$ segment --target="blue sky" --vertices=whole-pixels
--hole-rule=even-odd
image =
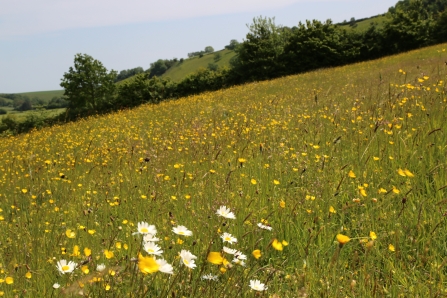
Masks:
[[[210,45],[216,50],[222,49],[232,38],[242,41],[248,31],[246,24],[250,24],[253,18],[258,16],[275,17],[276,24],[293,27],[300,21],[311,19],[325,20],[331,18],[335,23],[354,17],[358,19],[386,12],[398,0],[229,0],[225,1],[199,0],[188,1],[180,0],[155,1],[151,0],[130,0],[126,1],[110,0],[0,0],[0,93],[12,93],[61,89],[59,83],[63,75],[73,63],[74,55],[78,53],[88,54],[101,61],[106,68],[119,71],[140,66],[147,70],[151,63],[159,59],[186,58],[188,52],[199,51]]]

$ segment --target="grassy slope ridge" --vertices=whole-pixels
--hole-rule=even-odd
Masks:
[[[77,295],[81,290],[87,296],[150,297],[256,297],[256,293],[248,287],[250,280],[257,279],[268,286],[266,297],[433,297],[446,295],[445,245],[446,149],[445,139],[447,104],[446,90],[447,70],[444,64],[447,55],[444,44],[381,59],[245,85],[86,119],[6,139],[0,143],[0,226],[3,232],[0,237],[5,297],[13,297],[17,292],[38,294],[44,297]],[[142,235],[136,235],[138,223],[144,221],[156,226],[163,259],[173,266],[173,277],[162,273],[144,274],[139,271],[158,270],[149,259],[140,259],[139,268],[131,258],[150,257],[142,246]],[[246,254],[245,268],[235,263],[225,268],[218,256],[224,245]],[[55,263],[62,259],[83,263],[70,274],[60,275]],[[188,250],[197,257],[194,269],[187,268],[179,257],[180,250]],[[218,218],[216,210],[222,204],[232,209],[237,219]],[[172,229],[182,224],[192,231],[192,237],[176,235]],[[236,243],[223,243],[221,237],[224,231],[238,238]],[[217,275],[219,282],[202,280],[202,276],[209,273]],[[101,273],[96,272],[96,265],[103,263],[108,268]],[[212,264],[206,260],[209,251],[216,252]],[[252,252],[257,249],[262,253],[259,259],[253,257]],[[273,229],[269,231],[258,227],[261,222]],[[231,262],[235,256],[227,253],[223,257]],[[57,291],[52,286],[56,281],[62,286]]]
[[[30,98],[37,97],[42,99],[46,101],[50,101],[53,97],[59,97],[63,96],[64,92],[64,90],[51,90],[47,91],[39,91],[31,92],[17,93],[24,96],[28,96]]]
[[[210,54],[205,55],[200,58],[198,56],[189,59],[185,59],[182,63],[178,62],[175,64],[162,75],[162,77],[170,77],[174,81],[179,82],[188,75],[194,73],[200,68],[207,68],[210,63],[216,64],[221,67],[229,66],[229,62],[231,58],[235,56],[235,52],[231,50],[224,49]],[[214,58],[215,53],[219,53],[221,55],[221,59],[216,62]]]
[[[379,28],[384,24],[387,17],[386,15],[378,15],[376,16],[359,20],[356,20],[355,24],[357,25],[353,27],[348,24],[350,23],[345,24],[339,23],[340,26],[345,29],[350,30],[362,31],[366,31],[373,22],[376,23]]]

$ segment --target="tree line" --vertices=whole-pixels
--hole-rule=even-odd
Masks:
[[[118,85],[114,84],[118,73],[109,71],[98,61],[86,54],[76,54],[74,66],[62,78],[61,86],[65,89],[65,98],[68,102],[69,111],[64,117],[75,117],[80,115],[100,113],[137,106],[144,103],[153,103],[208,91],[212,91],[247,82],[263,80],[309,71],[314,69],[338,66],[377,58],[447,41],[447,0],[403,0],[388,10],[386,21],[382,25],[372,22],[366,31],[347,30],[329,20],[323,22],[315,20],[302,22],[292,28],[276,25],[273,18],[259,17],[254,19],[243,42],[229,42],[237,54],[230,62],[230,68],[202,69],[186,77],[181,82],[174,82],[167,78],[161,78],[152,72],[140,72],[131,80]],[[154,63],[150,68],[157,69],[161,63]]]
[[[447,0],[425,0],[414,1],[404,0],[389,9],[385,23],[381,25],[372,22],[366,31],[347,30],[329,20],[323,22],[315,20],[302,22],[292,28],[276,25],[273,18],[260,17],[254,18],[245,39],[242,43],[230,42],[237,55],[230,62],[230,68],[214,69],[203,69],[186,77],[178,83],[156,76],[166,68],[160,60],[150,66],[153,71],[137,74],[133,80],[117,86],[104,83],[99,86],[94,82],[85,82],[82,86],[91,86],[86,90],[97,89],[96,93],[74,94],[70,82],[75,80],[71,75],[80,71],[71,69],[65,74],[61,85],[66,91],[66,96],[73,109],[83,109],[95,113],[136,106],[145,103],[156,103],[169,98],[175,98],[207,91],[211,91],[246,82],[264,80],[308,71],[320,68],[339,66],[355,62],[364,61],[447,41]],[[75,66],[78,60],[86,59],[93,63],[94,59],[87,55],[78,54],[75,58]],[[110,77],[111,83],[116,75],[111,72]],[[102,74],[107,78],[103,64]]]

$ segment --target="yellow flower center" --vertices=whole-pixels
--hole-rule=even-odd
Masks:
[[[62,267],[62,271],[67,271],[71,268],[67,265],[66,265]]]
[[[189,264],[188,260],[184,259],[183,260],[183,261],[185,265],[189,265]]]
[[[148,233],[148,229],[146,228],[142,228],[141,231],[141,233]]]

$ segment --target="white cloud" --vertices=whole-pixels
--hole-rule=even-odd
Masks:
[[[162,1],[146,0],[47,0],[0,0],[0,38],[22,35],[30,35],[38,33],[68,29],[127,24],[127,23],[148,22],[175,19],[189,18],[234,13],[251,12],[282,7],[299,2],[307,2],[312,0],[229,0],[225,1],[209,0],[196,0],[192,1],[178,0],[166,0]]]

